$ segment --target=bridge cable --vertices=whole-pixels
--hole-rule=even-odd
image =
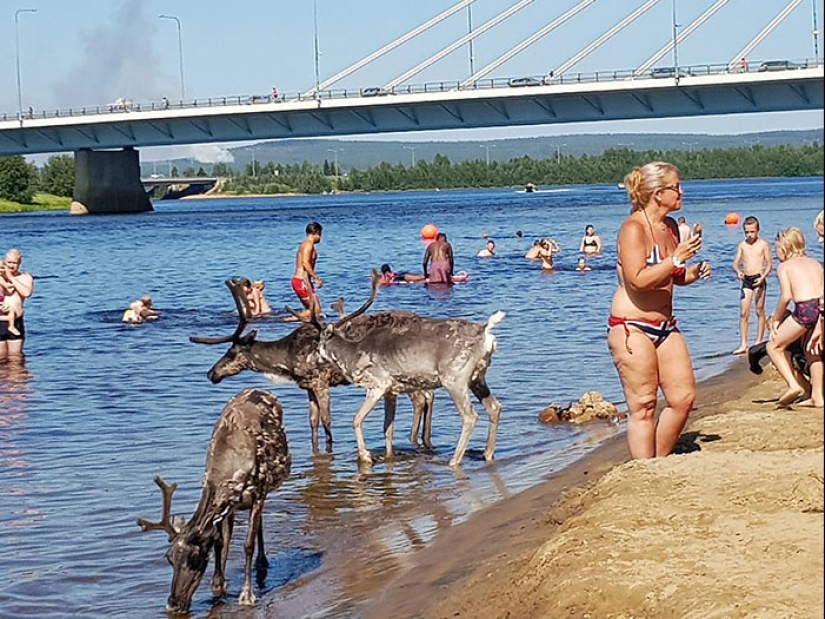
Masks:
[[[558,78],[598,48],[657,4],[660,0],[648,0],[645,4],[626,17],[590,44],[568,60],[556,68],[553,74],[553,78]]]
[[[550,23],[489,64],[472,75],[460,84],[459,88],[464,88],[470,86],[502,65],[553,30],[557,28],[595,2],[597,0],[584,0],[567,12]]]
[[[408,71],[389,82],[383,87],[386,89],[391,89],[397,86],[413,76],[428,68],[454,51],[511,16],[533,2],[535,0],[521,0],[517,4],[504,11],[472,32],[465,35],[439,52]]]
[[[738,53],[734,56],[728,64],[728,70],[735,70],[739,65],[740,61],[753,51],[782,21],[801,4],[802,0],[791,0],[785,8],[769,23]]]
[[[345,78],[370,63],[393,50],[463,9],[478,0],[463,0],[457,4],[386,45],[359,61],[320,83],[315,87],[300,96],[305,97],[310,97],[316,94],[319,90],[323,90]]]
[[[673,50],[674,46],[680,43],[702,25],[724,6],[730,1],[728,0],[718,0],[715,4],[708,9],[695,20],[681,31],[674,41],[670,41],[634,71],[634,74],[642,74],[648,71],[651,67],[668,53]]]

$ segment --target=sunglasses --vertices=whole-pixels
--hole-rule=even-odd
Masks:
[[[660,191],[664,191],[669,189],[672,190],[676,191],[677,193],[682,194],[682,190],[681,185],[680,183],[675,183],[677,184],[668,185],[661,188]]]

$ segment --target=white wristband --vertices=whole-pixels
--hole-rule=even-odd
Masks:
[[[672,263],[674,268],[684,268],[686,265],[686,263],[681,261],[674,255],[671,256]]]

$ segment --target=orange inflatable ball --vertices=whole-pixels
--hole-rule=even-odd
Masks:
[[[739,223],[740,218],[738,214],[739,213],[731,212],[725,216],[725,224],[731,225],[735,225]]]
[[[422,240],[434,240],[438,234],[438,230],[436,226],[432,224],[427,224],[422,227],[420,233]]]

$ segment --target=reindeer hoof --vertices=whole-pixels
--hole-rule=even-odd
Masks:
[[[359,459],[360,463],[367,465],[373,465],[373,459],[369,451],[364,452],[359,452]]]
[[[212,579],[211,586],[211,590],[214,598],[220,598],[226,595],[226,583],[224,579],[218,578],[217,577]]]
[[[244,587],[239,596],[239,600],[238,601],[239,605],[250,606],[256,604],[256,597],[252,591],[251,587]]]

